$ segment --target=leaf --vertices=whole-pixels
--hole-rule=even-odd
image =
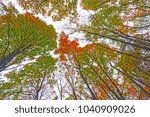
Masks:
[[[78,45],[77,39],[75,39],[72,41],[70,41],[68,36],[63,32],[60,34],[59,45],[59,47],[55,50],[55,54],[60,54],[60,59],[61,61],[66,60],[65,54],[71,54],[78,53],[80,50],[79,43]]]

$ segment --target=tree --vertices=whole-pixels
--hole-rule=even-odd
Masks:
[[[56,45],[56,40],[55,42],[56,37],[56,33],[52,25],[47,26],[47,24],[42,21],[38,18],[34,16],[31,13],[19,14],[4,6],[7,9],[4,9],[6,13],[1,15],[0,18],[0,24],[1,22],[0,28],[1,32],[0,37],[1,40],[0,41],[1,48],[0,49],[0,72],[4,70],[10,66],[10,65],[19,63],[20,62],[24,59],[27,58],[33,58],[36,56],[43,54],[43,55],[50,51],[51,50],[53,50]]]
[[[38,14],[40,13],[44,15],[52,16],[53,20],[57,21],[57,20],[61,21],[60,20],[68,16],[70,17],[71,15],[75,15],[76,13],[77,4],[77,0],[70,0],[72,1],[64,0],[19,0],[19,4],[25,9],[29,9],[34,13]]]
[[[120,53],[119,55],[117,51],[116,53],[117,48],[110,47],[110,46],[98,43],[93,43],[81,48],[77,43],[76,46],[72,46],[69,41],[67,36],[62,33],[60,37],[60,41],[59,48],[57,48],[55,53],[60,55],[60,60],[63,61],[68,61],[64,63],[67,67],[71,64],[72,67],[73,65],[76,72],[77,72],[84,82],[92,97],[91,99],[116,99],[120,100],[127,99],[148,99],[149,97],[149,88],[148,84],[149,80],[148,72],[145,70],[139,71],[137,67],[137,63],[140,62],[139,59],[134,58],[126,53],[124,53],[120,58]],[[143,77],[137,77],[137,73],[135,72],[139,72]],[[125,56],[127,57],[127,60],[122,60]],[[115,75],[114,73],[115,69],[117,73]],[[141,91],[142,93],[143,96],[141,96]],[[120,80],[122,81],[120,84]],[[138,92],[137,94],[134,92]],[[71,78],[66,78],[68,79],[72,78],[70,77]],[[122,63],[119,62],[122,61]],[[66,59],[61,59],[64,58]],[[127,68],[122,68],[125,67]]]
[[[8,81],[0,85],[0,91],[1,99],[22,99],[29,100],[34,99],[32,100],[49,99],[53,99],[55,95],[54,96],[53,89],[54,85],[56,82],[54,78],[53,77],[53,73],[55,69],[55,62],[57,61],[50,56],[41,56],[35,60],[37,61],[35,62],[33,62],[24,66],[21,70],[18,71],[14,70],[6,74],[7,80]]]
[[[150,60],[149,53],[150,49],[149,30],[149,18],[150,12],[149,8],[150,2],[146,0],[101,0],[100,1],[94,0],[74,0],[70,1],[64,0],[42,0],[36,1],[32,0],[19,0],[18,2],[20,6],[26,10],[30,10],[32,13],[19,14],[10,4],[8,9],[3,3],[2,5],[5,12],[0,17],[1,27],[0,25],[1,32],[0,43],[2,47],[0,50],[0,71],[2,71],[12,64],[16,63],[20,63],[26,58],[35,60],[35,62],[29,63],[21,70],[12,72],[6,76],[8,80],[15,76],[23,81],[29,79],[33,82],[27,87],[23,87],[26,89],[33,86],[34,87],[39,87],[43,78],[49,80],[52,73],[53,75],[52,89],[55,90],[52,99],[92,99],[96,100],[103,99],[119,100],[132,99],[150,99],[150,84],[149,86],[150,78]],[[52,26],[48,26],[38,18],[33,15],[41,14],[49,17],[56,21],[60,21],[63,19],[69,19],[75,26],[70,25],[69,31],[72,33],[80,33],[84,34],[84,40],[88,43],[84,47],[80,47],[80,41],[83,40],[78,37],[71,41],[68,35],[63,32],[59,34],[57,48],[55,43],[56,35],[55,30]],[[42,62],[42,59],[51,57],[49,54],[51,50],[54,50],[54,54],[59,54],[58,60],[46,64],[46,67],[42,65],[36,66],[39,60]],[[7,87],[6,89],[2,88],[7,98],[11,93],[7,92],[9,88],[16,89],[16,85],[8,85],[13,82],[10,79],[9,82],[0,82],[2,87]],[[81,18],[79,9],[84,11],[89,14],[88,20],[89,22],[80,23]],[[33,99],[40,99],[37,94],[41,94],[36,88],[35,89],[32,94],[36,95]],[[54,66],[53,62],[56,62],[56,68],[53,72],[48,66]],[[23,76],[18,75],[23,72],[30,73]],[[34,76],[30,75],[31,73],[30,68],[32,68]],[[48,70],[45,75],[37,76]],[[22,88],[18,91],[22,96]],[[34,72],[33,66],[37,68]],[[24,98],[32,98],[26,96]],[[25,77],[25,80],[21,79]],[[36,85],[32,85],[35,83],[36,81]]]
[[[54,82],[55,82],[52,78],[51,80],[51,75],[54,70],[54,66],[56,61],[50,55],[50,51],[54,49],[56,46],[56,34],[55,30],[52,25],[48,25],[37,17],[36,17],[32,14],[28,12],[24,14],[19,14],[18,12],[11,4],[7,6],[5,4],[1,3],[3,10],[2,8],[2,13],[0,16],[0,34],[0,47],[1,45],[0,52],[0,72],[6,71],[8,67],[12,65],[19,65],[27,59],[31,61],[32,59],[32,62],[31,62],[25,66],[22,65],[23,69],[18,71],[17,70],[12,68],[13,71],[10,72],[6,74],[7,82],[0,79],[1,81],[0,87],[1,87],[0,93],[1,97],[0,98],[3,99],[41,99],[43,98],[43,94],[50,83],[51,81],[51,86],[52,88]]]

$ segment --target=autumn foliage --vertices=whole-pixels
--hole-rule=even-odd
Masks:
[[[4,0],[0,0],[0,99],[46,99],[44,98],[55,100],[60,99],[81,100],[85,99],[100,100],[120,100],[135,99],[146,100],[150,99],[150,58],[149,54],[150,50],[150,42],[149,38],[150,33],[149,28],[150,30],[150,8],[149,10],[150,0],[16,0],[20,6],[24,11],[20,12],[11,0],[9,4]],[[61,25],[63,32],[59,32],[55,26],[58,21],[58,27]],[[77,37],[72,40],[70,37],[75,34]],[[66,34],[65,31],[70,33],[71,35]],[[86,46],[81,47],[81,43]]]
[[[75,39],[72,41],[70,41],[68,35],[66,35],[63,31],[60,35],[59,42],[59,47],[55,50],[55,54],[60,54],[60,60],[63,61],[61,60],[66,60],[66,58],[65,54],[70,54],[68,53],[72,54],[76,53],[77,51],[77,53],[81,51],[81,47],[80,49],[79,44],[77,41],[77,39]]]

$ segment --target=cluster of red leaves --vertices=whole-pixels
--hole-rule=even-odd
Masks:
[[[30,21],[31,21],[37,26],[41,25],[40,24],[40,19],[37,17],[36,17],[32,14],[28,12],[26,14],[25,12],[25,17]]]
[[[98,100],[104,100],[108,99],[108,98],[105,92],[104,93],[104,89],[105,91],[109,91],[108,90],[105,85],[101,82],[100,82],[94,87],[95,91],[96,97]]]
[[[132,96],[130,97],[135,97],[136,95],[136,90],[134,86],[130,86],[132,87],[129,87],[129,94]]]
[[[65,54],[70,54],[68,53],[73,54],[77,53],[81,51],[81,47],[80,49],[79,44],[77,41],[77,39],[75,39],[72,41],[70,41],[68,35],[66,35],[63,31],[60,35],[59,44],[59,48],[56,49],[54,53],[56,54],[60,54],[60,59],[61,61],[66,60],[66,58]]]
[[[56,54],[60,54],[60,60],[63,61],[67,60],[65,55],[67,54],[71,54],[76,56],[78,58],[80,55],[81,54],[85,52],[88,52],[90,54],[91,52],[91,54],[93,53],[96,46],[96,45],[95,43],[89,44],[84,47],[80,48],[82,47],[79,47],[79,44],[77,39],[75,39],[72,41],[71,42],[69,38],[63,31],[60,35],[59,42],[59,46],[55,51],[54,53]]]

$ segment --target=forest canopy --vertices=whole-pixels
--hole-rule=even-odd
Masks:
[[[0,0],[0,99],[5,100],[68,100],[146,100],[150,99],[150,0],[69,0],[14,0],[16,4],[10,0],[7,2]],[[54,24],[55,23],[61,24],[64,20],[68,20],[67,29],[63,26],[62,31],[58,32]],[[50,24],[45,21],[44,16],[52,20]],[[19,6],[23,12],[19,11],[18,8]],[[38,17],[42,15],[44,18]]]

